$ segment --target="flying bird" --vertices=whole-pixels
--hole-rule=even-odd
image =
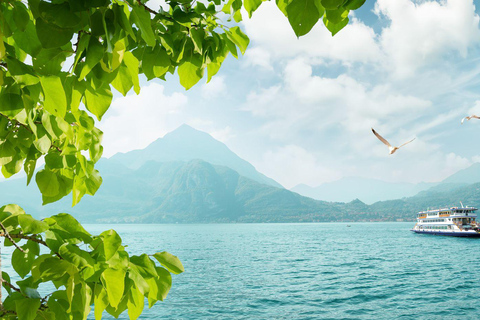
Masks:
[[[387,146],[388,146],[389,150],[389,154],[391,154],[395,153],[398,149],[415,140],[415,138],[403,144],[398,147],[392,147],[390,143],[385,139],[381,136],[372,128],[372,131],[377,138],[381,141]]]
[[[472,116],[468,116],[464,118],[461,120],[461,124],[463,124],[466,118],[467,121],[468,120],[473,119],[471,118],[480,119],[480,116],[474,115],[470,115]]]

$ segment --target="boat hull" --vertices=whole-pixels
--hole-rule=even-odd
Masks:
[[[421,234],[439,235],[446,236],[461,237],[465,237],[480,238],[480,233],[474,232],[446,232],[430,231],[410,230],[413,232]]]

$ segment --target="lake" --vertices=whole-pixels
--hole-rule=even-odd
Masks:
[[[173,277],[174,284],[166,301],[159,303],[142,315],[142,319],[166,318],[171,319],[310,319],[314,318],[329,319],[388,319],[479,318],[478,294],[480,270],[480,239],[469,239],[413,234],[409,230],[415,223],[350,223],[351,227],[343,223],[319,223],[315,224],[226,224],[172,225],[115,225],[131,253],[168,251],[180,257],[186,269],[185,273]],[[96,234],[110,227],[104,225],[86,225],[89,231]],[[129,319],[126,314],[121,319]]]
[[[129,253],[150,253],[167,250],[182,259],[186,272],[173,277],[173,286],[166,301],[157,303],[152,309],[146,310],[140,319],[394,319],[477,319],[480,314],[478,299],[480,268],[480,239],[469,239],[413,234],[409,230],[415,223],[350,223],[351,227],[343,223],[306,224],[210,224],[188,225],[113,225],[128,246]],[[113,226],[104,225],[85,225],[89,231],[96,234]],[[120,319],[128,319],[126,312]]]

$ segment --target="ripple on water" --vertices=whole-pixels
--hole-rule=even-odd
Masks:
[[[180,257],[187,272],[173,277],[173,287],[168,298],[143,314],[141,319],[396,319],[477,319],[480,312],[480,305],[477,300],[477,279],[480,272],[480,240],[425,236],[410,233],[411,223],[350,223],[352,228],[345,228],[345,224],[256,224],[214,225],[122,225],[117,228],[131,253],[169,251]],[[91,224],[88,229],[95,233],[111,227]],[[119,319],[129,319],[125,313]]]

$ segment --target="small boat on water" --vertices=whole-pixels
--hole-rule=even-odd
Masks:
[[[449,208],[444,208],[419,212],[417,215],[417,222],[411,231],[418,233],[449,236],[464,237],[480,237],[480,226],[476,220],[477,214],[474,212],[479,209],[472,207],[453,207]]]

